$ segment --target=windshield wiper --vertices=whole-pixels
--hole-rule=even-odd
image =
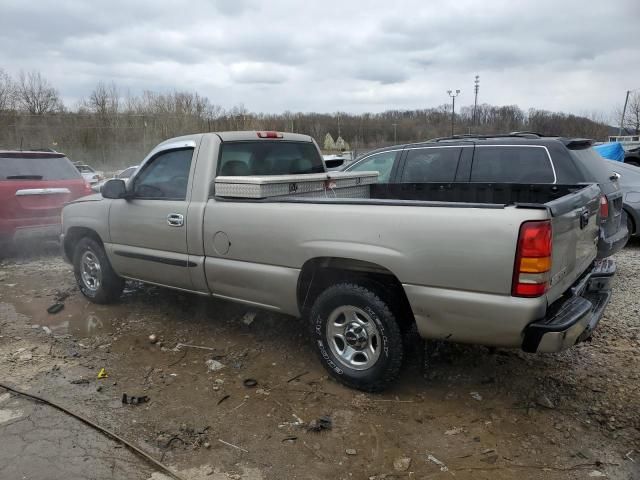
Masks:
[[[21,179],[28,180],[42,180],[44,176],[40,175],[12,175],[10,176],[6,176],[7,181],[8,180],[17,180]]]

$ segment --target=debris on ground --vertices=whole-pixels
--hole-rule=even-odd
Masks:
[[[226,445],[244,452],[249,454],[248,450],[247,450],[243,448],[225,441],[221,439],[218,439],[218,441]]]
[[[603,472],[596,470],[592,470],[594,471],[589,472],[588,476],[591,477],[595,478],[602,477],[606,477],[606,473],[605,475]]]
[[[478,401],[482,401],[483,399],[483,398],[479,393],[474,391],[475,392],[470,392],[470,396],[474,399]]]
[[[60,311],[64,309],[64,303],[58,302],[54,304],[47,308],[47,312],[50,314],[56,314],[60,312]]]
[[[218,361],[214,359],[210,359],[205,362],[205,364],[209,372],[213,372],[218,371],[224,368],[226,366],[225,365]]]
[[[393,465],[395,470],[401,472],[407,471],[409,468],[411,464],[411,458],[407,457],[399,457],[394,460]]]
[[[155,344],[156,343],[158,339],[156,334],[150,334],[148,338],[150,343],[153,344]]]
[[[129,396],[125,393],[123,393],[122,398],[122,403],[125,404],[136,405],[144,403],[147,403],[150,399],[149,397],[145,395],[141,396]]]
[[[350,456],[354,456],[357,455],[357,450],[355,449],[347,449],[346,448],[345,453]]]
[[[258,312],[254,311],[249,311],[245,313],[241,319],[241,322],[248,326],[252,324]]]
[[[456,435],[463,432],[464,431],[463,428],[459,427],[455,427],[453,428],[448,430],[444,432],[446,436],[447,435]]]
[[[71,384],[88,384],[91,382],[87,379],[83,378],[78,378],[80,379],[75,379],[70,381]]]
[[[101,368],[99,372],[98,373],[97,378],[100,379],[108,378],[108,374],[105,369],[106,368]]]
[[[319,432],[323,430],[332,430],[332,420],[330,416],[324,415],[317,419],[313,420],[308,424],[307,429],[308,431]]]
[[[546,395],[542,394],[536,398],[536,404],[545,408],[550,409],[554,409],[555,407],[554,403],[546,396]]]
[[[441,461],[432,455],[428,453],[427,459],[431,462],[439,466],[440,467],[440,471],[445,472],[449,471],[449,470],[445,463]]]
[[[256,380],[252,378],[248,378],[243,381],[243,385],[248,388],[250,388],[254,387],[258,384],[257,380]]]
[[[203,346],[189,344],[179,343],[171,350],[178,352],[183,347],[199,349],[214,351],[215,351],[215,348]]]
[[[48,326],[42,326],[42,327],[43,330],[46,334],[51,335],[52,331],[51,330]]]

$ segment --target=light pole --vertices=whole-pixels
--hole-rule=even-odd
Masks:
[[[473,125],[475,128],[476,124],[476,117],[477,103],[479,88],[479,75],[475,75],[474,86],[475,97],[474,101],[473,120]]]
[[[455,98],[460,94],[460,90],[458,88],[455,92],[455,93],[451,90],[447,91],[448,95],[452,98],[452,105],[451,124],[451,136],[454,136],[455,116]]]
[[[625,101],[624,105],[620,122],[620,128],[619,126],[618,136],[621,136],[622,134],[626,112],[627,107],[630,94],[635,91],[640,90],[640,88],[638,88],[631,90],[627,90],[626,95]]]
[[[394,131],[394,144],[397,144],[397,123],[393,123]]]

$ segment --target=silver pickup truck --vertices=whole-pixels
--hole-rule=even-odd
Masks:
[[[129,180],[111,179],[103,186],[102,193],[80,199],[64,206],[62,243],[65,257],[73,264],[80,291],[94,303],[116,302],[127,278],[303,317],[308,323],[312,344],[323,364],[336,379],[351,387],[371,391],[382,390],[397,377],[403,361],[405,332],[416,329],[423,338],[518,348],[531,352],[557,352],[591,336],[608,302],[615,265],[612,260],[596,261],[599,223],[599,189],[597,185],[447,183],[372,185],[362,198],[306,197],[236,198],[216,192],[216,179],[256,176],[321,174],[325,171],[321,155],[313,139],[305,135],[271,132],[229,132],[192,135],[168,140],[156,146]]]

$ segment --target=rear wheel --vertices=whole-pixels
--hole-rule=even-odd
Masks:
[[[311,334],[316,351],[324,366],[335,379],[350,387],[366,391],[380,391],[396,380],[401,367],[404,353],[402,334],[390,307],[375,291],[356,284],[342,283],[331,286],[318,296],[312,307],[310,315]]]
[[[74,251],[74,256],[73,260],[75,277],[80,290],[91,302],[102,304],[111,303],[117,300],[121,294],[124,287],[124,279],[115,274],[110,264],[103,247],[99,242],[92,238],[86,237],[78,241]]]

